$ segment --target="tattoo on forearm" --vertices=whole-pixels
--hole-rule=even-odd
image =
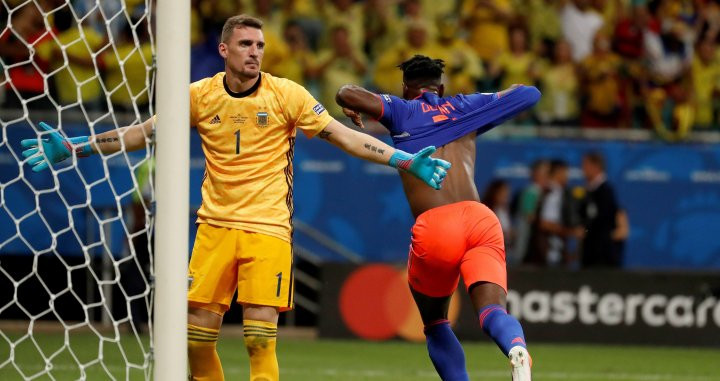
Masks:
[[[368,143],[367,143],[363,145],[365,148],[373,152],[376,152],[382,155],[386,151],[383,149],[381,149]]]
[[[322,131],[320,131],[318,135],[321,139],[329,140],[329,138],[332,133],[324,130]]]
[[[120,141],[118,137],[110,137],[108,138],[96,138],[96,143],[108,143]]]

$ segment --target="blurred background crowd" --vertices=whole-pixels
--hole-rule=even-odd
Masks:
[[[264,20],[265,52],[262,70],[294,80],[309,89],[335,117],[343,116],[333,97],[342,84],[359,84],[378,92],[401,95],[401,73],[395,66],[417,53],[446,61],[445,94],[499,91],[517,83],[536,85],[544,94],[538,106],[510,123],[520,126],[553,126],[563,131],[601,129],[623,139],[617,130],[653,130],[667,140],[681,140],[690,130],[720,131],[720,0],[286,0],[192,0],[191,27],[191,80],[196,81],[224,70],[224,64],[217,51],[222,25],[229,16],[246,12]],[[147,16],[145,0],[72,0],[6,0],[0,11],[0,105],[2,110],[59,110],[57,115],[111,110],[115,113],[148,114],[153,65],[152,18]],[[605,158],[588,150],[580,163],[579,157],[568,162],[550,157],[533,163],[524,187],[501,178],[480,186],[483,201],[494,209],[503,223],[508,247],[508,262],[572,267],[622,266],[623,244],[629,233],[629,220],[605,175]],[[526,166],[537,158],[523,158]],[[587,235],[586,231],[600,232],[601,236]]]
[[[509,265],[529,265],[559,267],[571,269],[601,267],[619,268],[623,265],[624,244],[630,233],[630,226],[627,214],[620,204],[606,173],[605,158],[598,152],[591,151],[584,154],[581,161],[581,170],[584,184],[570,185],[571,164],[561,159],[539,159],[532,163],[529,184],[513,192],[509,182],[500,178],[492,180],[487,186],[481,199],[499,218],[504,234]]]
[[[720,69],[717,45],[720,40],[720,1],[714,0],[315,0],[194,0],[192,18],[192,81],[223,71],[223,63],[217,52],[219,34],[226,17],[240,13],[254,14],[265,21],[266,47],[263,70],[304,84],[335,116],[342,116],[333,96],[343,83],[360,84],[377,91],[398,94],[402,84],[397,64],[417,53],[446,60],[446,93],[493,92],[517,83],[538,85],[544,95],[538,107],[517,119],[515,124],[616,128],[655,128],[665,138],[683,137],[691,128],[720,130],[719,105]],[[58,104],[71,104],[80,98],[89,107],[105,107],[103,86],[115,107],[130,109],[147,101],[144,85],[145,65],[152,60],[150,39],[143,21],[132,27],[120,16],[107,25],[93,1],[72,1],[81,28],[72,27],[77,21],[67,7],[51,13],[47,21],[43,18],[41,9],[52,10],[65,3],[61,0],[35,0],[12,12],[12,28],[4,28],[0,40],[0,55],[5,65],[26,62],[8,71],[19,94],[27,100],[46,91],[39,71],[52,73],[58,58],[67,55],[70,68],[61,68],[48,84]],[[4,91],[4,106],[18,107],[21,103],[15,91]],[[145,7],[145,1],[127,0],[131,21],[133,7]],[[51,23],[58,41],[45,32],[45,22]],[[0,8],[0,20],[6,24],[8,10]],[[35,56],[30,60],[26,41],[35,48]],[[107,43],[110,33],[118,53]],[[117,86],[127,77],[128,85]],[[32,105],[40,107],[44,98]]]
[[[590,127],[635,128],[660,127],[667,131],[682,134],[688,127],[719,129],[717,89],[720,84],[720,69],[717,43],[720,39],[720,1],[712,0],[389,0],[301,0],[282,2],[258,0],[236,3],[225,1],[197,1],[193,21],[193,80],[221,71],[222,64],[215,53],[220,28],[226,16],[239,12],[253,13],[267,21],[265,70],[309,86],[333,114],[341,115],[333,96],[340,85],[348,83],[362,84],[377,91],[398,94],[401,90],[401,76],[395,65],[417,53],[443,59],[447,65],[445,82],[448,94],[497,91],[516,83],[537,85],[544,94],[541,104],[530,114],[522,116],[516,123]]]

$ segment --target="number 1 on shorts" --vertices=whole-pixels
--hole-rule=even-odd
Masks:
[[[279,273],[275,275],[278,279],[277,286],[276,297],[278,297],[280,296],[281,286],[282,276],[282,272]]]

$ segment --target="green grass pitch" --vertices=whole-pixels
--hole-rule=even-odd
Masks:
[[[692,381],[720,380],[720,349],[702,349],[531,344],[531,352],[534,360],[533,375],[535,380]],[[363,381],[438,380],[426,353],[424,344],[395,341],[378,343],[352,340],[305,340],[280,338],[278,352],[282,379],[292,381]],[[63,334],[35,334],[35,341],[48,357],[55,353],[51,375],[37,376],[34,380],[76,380],[82,378],[77,362],[87,364],[98,359],[101,351],[103,361],[94,363],[85,370],[86,380],[142,380],[144,374],[139,370],[126,370],[124,356],[133,363],[141,365],[143,360],[140,344],[131,337],[124,336],[119,343],[103,341],[102,350],[98,337],[88,332],[69,336],[74,355],[63,349]],[[21,336],[14,334],[1,334],[0,339],[0,381],[23,380],[15,365],[28,376],[37,375],[45,366],[41,356],[37,354],[36,344],[28,340],[22,341],[15,350],[15,364],[9,361],[10,347],[8,340],[16,340]],[[475,343],[465,342],[464,346],[471,380],[509,380],[509,371],[507,362],[496,347],[489,343]],[[219,349],[227,380],[248,380],[247,357],[241,338],[220,338]]]

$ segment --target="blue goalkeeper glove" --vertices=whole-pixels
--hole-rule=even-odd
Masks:
[[[27,162],[32,168],[33,172],[39,172],[48,168],[49,163],[58,163],[72,156],[73,149],[79,157],[84,157],[93,154],[92,149],[88,143],[88,136],[82,136],[66,139],[49,125],[41,121],[39,125],[46,131],[50,132],[48,139],[26,139],[21,141],[21,146],[26,149],[22,153],[25,158],[28,158]],[[42,147],[39,147],[39,141],[42,142]]]
[[[393,167],[401,169],[410,173],[438,191],[447,174],[447,170],[451,168],[451,163],[444,160],[429,156],[437,150],[434,146],[429,146],[424,148],[414,155],[408,153],[400,150],[396,150],[391,157],[388,164]]]

